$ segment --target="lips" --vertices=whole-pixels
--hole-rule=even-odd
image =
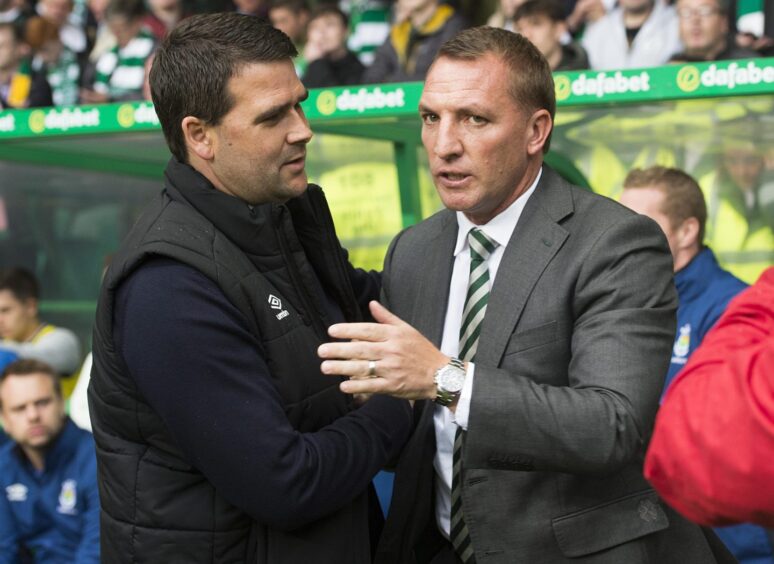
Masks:
[[[456,188],[464,186],[468,180],[472,178],[470,174],[464,171],[453,169],[439,169],[434,175],[437,181],[443,185],[450,188]]]
[[[303,153],[291,159],[287,160],[284,164],[289,165],[293,165],[304,164],[306,155],[307,154]]]

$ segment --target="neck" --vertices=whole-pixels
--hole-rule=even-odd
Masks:
[[[626,28],[638,28],[642,26],[648,18],[652,12],[655,5],[651,3],[640,9],[630,10],[624,10],[623,15],[624,23]]]
[[[44,470],[45,464],[45,452],[43,449],[28,447],[21,447],[23,452],[30,462],[35,469],[39,471]]]
[[[693,51],[686,50],[686,53],[694,57],[701,58],[708,61],[712,61],[726,48],[727,42],[725,38],[721,38],[720,40],[706,49]]]
[[[438,5],[434,2],[422,8],[420,8],[415,11],[409,16],[412,26],[416,29],[418,29],[428,22],[436,10]]]
[[[553,50],[553,51],[546,55],[546,59],[548,62],[551,69],[552,70],[556,69],[559,65],[561,61],[562,57],[562,48],[560,44],[557,44]]]
[[[347,47],[342,45],[335,50],[329,53],[329,58],[334,61],[337,61],[342,59],[346,56],[347,52]]]
[[[685,249],[681,251],[678,251],[674,259],[674,272],[676,273],[683,269],[697,256],[701,249],[697,245],[689,249]]]
[[[33,320],[26,326],[21,339],[22,342],[30,341],[40,330],[43,324],[37,319]]]

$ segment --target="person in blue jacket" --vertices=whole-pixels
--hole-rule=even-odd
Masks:
[[[659,224],[666,236],[674,258],[675,281],[679,302],[677,313],[677,332],[664,388],[664,392],[724,311],[729,301],[745,288],[746,284],[719,266],[712,250],[703,244],[707,211],[702,191],[697,182],[689,175],[679,169],[655,166],[645,169],[634,169],[625,177],[620,202],[640,214],[648,216]],[[718,528],[714,530],[741,564],[774,564],[774,551],[765,529],[754,525],[745,524]]]
[[[99,501],[96,474],[96,454],[91,434],[79,428],[67,417],[58,376],[50,366],[38,360],[24,359],[8,364],[0,377],[0,420],[11,439],[0,448],[0,564],[24,563],[67,564],[96,564],[100,561],[99,538]]]

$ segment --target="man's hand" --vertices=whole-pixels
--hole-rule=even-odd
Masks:
[[[340,387],[343,392],[351,394],[387,394],[406,399],[435,399],[436,391],[434,380],[435,371],[449,362],[449,358],[441,352],[414,328],[390,312],[376,301],[370,301],[369,308],[377,323],[349,323],[332,325],[329,329],[329,336],[339,339],[348,339],[352,341],[327,343],[319,347],[318,354],[324,361],[320,367],[324,374],[349,376],[350,380],[341,383]],[[369,375],[369,361],[374,361],[372,374]]]

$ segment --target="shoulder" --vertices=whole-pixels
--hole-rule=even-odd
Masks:
[[[393,246],[399,246],[403,247],[420,245],[424,246],[428,242],[440,236],[445,230],[449,228],[451,223],[456,224],[456,217],[455,212],[445,209],[440,211],[418,223],[405,229],[398,234],[393,241]]]
[[[533,196],[534,203],[528,202],[524,214],[537,207],[548,216],[572,233],[590,236],[601,233],[616,225],[640,224],[656,226],[655,222],[637,214],[619,203],[609,198],[569,183],[548,166],[544,165],[543,172],[544,176]]]
[[[77,342],[78,340],[76,335],[72,330],[62,327],[50,325],[51,329],[39,338],[39,342],[42,342],[46,340],[54,340],[61,341],[63,340]]]
[[[152,304],[166,311],[188,306],[192,300],[204,298],[215,299],[223,297],[223,303],[229,303],[216,283],[194,267],[163,256],[153,256],[145,261],[122,281],[117,289],[119,302]]]
[[[749,286],[729,272],[717,266],[716,270],[709,281],[708,289],[706,297],[707,301],[720,309],[717,313],[718,317],[725,308],[730,300]]]
[[[0,446],[0,480],[5,479],[9,474],[12,467],[16,465],[16,461],[14,451],[16,444],[10,437]],[[2,495],[1,491],[0,495]]]

